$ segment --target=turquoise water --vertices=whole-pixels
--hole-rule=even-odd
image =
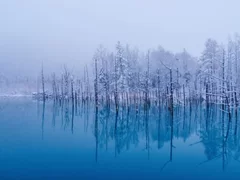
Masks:
[[[27,98],[6,98],[0,100],[0,179],[99,179],[216,179],[240,179],[240,155],[239,132],[234,115],[231,122],[226,117],[222,122],[221,113],[217,107],[209,113],[200,105],[193,106],[191,111],[189,107],[183,108],[175,107],[173,125],[172,127],[167,109],[161,109],[159,113],[158,107],[152,107],[147,114],[142,109],[138,113],[132,108],[128,113],[127,109],[122,109],[117,116],[113,110],[101,107],[97,117],[92,105],[80,105],[72,107],[70,102],[61,106],[49,101],[44,104]]]

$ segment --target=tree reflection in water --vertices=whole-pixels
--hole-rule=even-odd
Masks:
[[[173,117],[167,107],[163,106],[161,107],[153,106],[146,109],[144,106],[139,106],[137,111],[136,108],[136,104],[128,107],[120,107],[118,112],[115,112],[114,108],[110,109],[108,105],[102,105],[94,112],[94,105],[87,103],[76,104],[69,107],[71,103],[67,101],[60,104],[56,102],[53,103],[52,116],[52,125],[55,126],[56,120],[56,116],[61,116],[63,123],[63,129],[67,129],[69,124],[71,121],[71,131],[74,132],[75,127],[74,119],[78,117],[83,117],[84,125],[84,131],[88,132],[91,128],[95,138],[95,159],[98,163],[99,155],[98,151],[100,150],[108,151],[110,143],[114,142],[115,157],[121,154],[121,152],[130,150],[138,145],[142,142],[144,142],[144,150],[147,154],[148,160],[151,156],[151,148],[156,145],[159,150],[165,146],[169,146],[169,156],[167,162],[162,165],[161,170],[164,170],[170,162],[174,161],[174,153],[177,149],[174,144],[174,140],[179,138],[185,141],[193,135],[198,135],[200,140],[189,145],[189,148],[196,145],[201,144],[204,148],[204,153],[206,157],[206,160],[197,164],[200,166],[204,164],[217,159],[221,159],[222,163],[222,168],[224,171],[231,159],[239,161],[240,156],[239,129],[237,117],[233,114],[230,120],[227,113],[223,113],[220,108],[215,105],[211,107],[208,112],[204,105],[198,104],[183,108],[179,106],[180,107],[174,107]],[[43,103],[42,116],[42,133],[44,133],[45,102]],[[91,113],[95,114],[94,121],[91,121]]]

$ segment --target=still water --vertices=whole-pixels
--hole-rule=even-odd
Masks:
[[[92,104],[72,106],[70,102],[60,106],[51,101],[44,103],[35,101],[30,98],[0,98],[0,180],[11,179],[97,179],[180,179],[240,179],[240,151],[238,122],[234,116],[230,122],[226,116],[223,121],[218,106],[207,113],[204,106],[199,105],[183,108],[175,107],[173,126],[171,124],[168,110],[152,106],[148,113],[140,109],[137,113],[133,107],[128,113],[126,108],[120,110],[118,115],[104,107],[100,107],[98,115],[95,115],[95,110]]]

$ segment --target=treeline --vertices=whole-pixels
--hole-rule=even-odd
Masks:
[[[174,104],[184,106],[194,103],[205,102],[208,108],[212,103],[222,105],[222,109],[230,112],[230,108],[234,107],[238,108],[238,103],[240,88],[239,70],[240,58],[240,38],[237,34],[231,39],[230,37],[227,45],[221,45],[212,39],[207,39],[202,55],[198,58],[191,56],[184,48],[183,52],[174,54],[161,47],[149,50],[145,53],[141,52],[136,48],[132,48],[128,45],[123,45],[117,41],[114,52],[110,52],[102,46],[98,47],[93,57],[91,65],[84,67],[83,77],[75,77],[65,66],[63,74],[59,76],[52,74],[51,80],[52,88],[51,97],[55,99],[71,99],[74,101],[81,101],[86,102],[94,99],[97,106],[101,103],[105,103],[109,105],[114,104],[117,111],[120,105],[128,106],[135,103],[137,109],[138,104],[144,103],[147,108],[150,104],[165,105],[172,109]],[[44,100],[47,93],[44,87],[45,79],[43,69],[41,77],[43,94]]]

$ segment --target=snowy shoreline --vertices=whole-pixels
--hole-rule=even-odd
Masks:
[[[0,94],[0,97],[32,97],[32,95],[16,94]]]

